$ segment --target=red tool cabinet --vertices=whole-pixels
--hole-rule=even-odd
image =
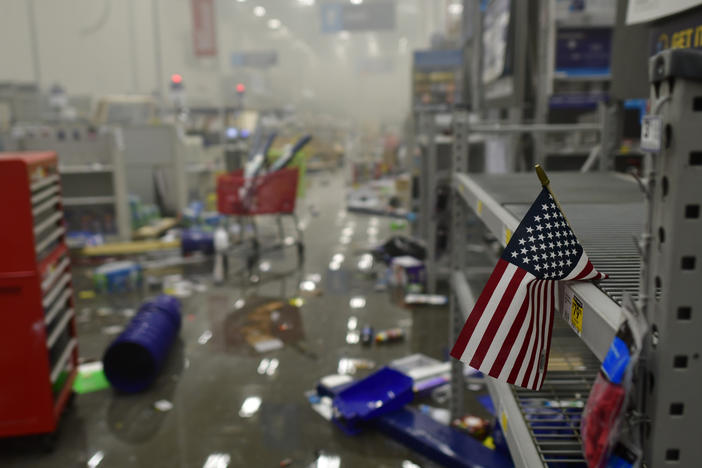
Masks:
[[[8,436],[50,433],[54,432],[61,414],[72,395],[72,386],[77,370],[78,354],[69,256],[66,244],[57,160],[55,152],[33,152],[29,153],[0,153],[0,198],[2,205],[0,227],[0,436]]]

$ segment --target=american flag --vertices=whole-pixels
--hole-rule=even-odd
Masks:
[[[548,190],[544,188],[512,236],[468,318],[451,352],[452,356],[497,379],[529,389],[539,390],[543,383],[547,368],[555,306],[557,281],[602,279],[608,277],[595,269]]]

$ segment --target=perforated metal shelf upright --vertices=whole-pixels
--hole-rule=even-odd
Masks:
[[[60,417],[72,395],[72,387],[77,369],[78,353],[69,255],[66,243],[60,182],[56,154],[52,152],[27,152],[23,153],[0,153],[0,197],[4,204],[2,212],[4,220],[0,235],[0,313],[2,320],[0,330],[0,436],[10,436],[54,433]]]

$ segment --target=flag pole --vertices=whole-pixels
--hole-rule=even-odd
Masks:
[[[552,198],[555,204],[563,216],[565,221],[572,230],[572,227],[565,214],[558,200],[555,195],[552,191],[550,187],[550,181],[545,171],[540,164],[535,164],[534,168],[539,179],[543,187],[548,191]]]

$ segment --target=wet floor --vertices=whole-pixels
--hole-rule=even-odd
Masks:
[[[374,361],[378,367],[395,358],[418,352],[443,360],[447,352],[447,309],[434,307],[410,309],[399,306],[388,291],[375,291],[375,277],[360,270],[368,267],[362,252],[390,234],[390,219],[348,214],[343,210],[345,193],[341,173],[312,175],[306,197],[298,202],[306,249],[304,266],[298,269],[295,248],[264,255],[260,281],[252,285],[244,275],[235,275],[223,286],[212,286],[206,267],[191,267],[184,276],[202,284],[183,300],[183,328],[154,387],[136,396],[119,395],[110,389],[79,395],[61,422],[55,451],[44,454],[32,438],[0,440],[0,466],[7,467],[277,467],[287,458],[293,467],[309,467],[321,454],[331,460],[339,459],[341,467],[404,467],[436,465],[380,433],[368,432],[350,438],[312,410],[304,394],[323,376],[336,373],[343,358],[361,358]],[[134,294],[77,301],[80,356],[85,359],[100,359],[108,343],[145,296]],[[370,324],[376,331],[398,326],[406,332],[406,340],[382,346],[364,347],[348,335],[350,317],[356,317],[357,329]],[[260,220],[260,234],[264,237],[278,233],[272,220]],[[153,404],[163,399],[173,404],[169,411],[157,411]],[[232,269],[243,266],[243,255],[235,254]],[[372,371],[360,369],[354,377],[365,376]]]

